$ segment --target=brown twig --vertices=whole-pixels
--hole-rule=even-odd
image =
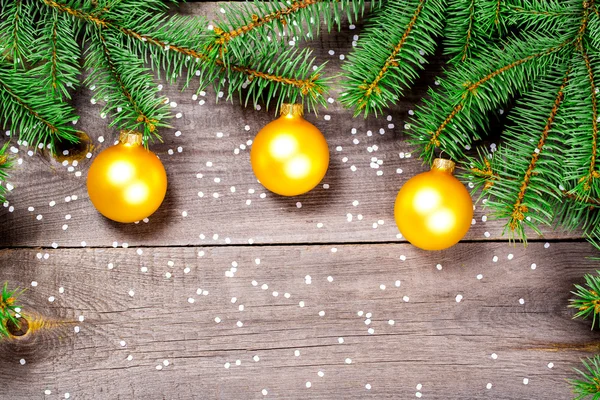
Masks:
[[[594,207],[600,207],[600,199],[593,198],[589,197],[583,198],[577,195],[578,194],[571,193],[565,190],[562,191],[563,196],[576,201],[579,202],[587,203]]]
[[[580,182],[584,182],[584,190],[589,191],[591,188],[591,182],[595,179],[600,178],[600,173],[596,169],[597,148],[598,134],[598,123],[597,92],[593,70],[587,53],[580,42],[579,49],[582,55],[587,70],[590,83],[592,108],[592,151],[588,175],[580,178]]]
[[[497,26],[499,24],[500,20],[500,16],[501,6],[502,0],[497,0],[496,9],[496,11],[494,23]]]
[[[52,86],[53,94],[57,87],[57,31],[58,19],[56,18],[53,23],[52,30],[52,40],[51,38],[52,46],[51,71]],[[53,16],[57,17],[56,15]]]
[[[252,15],[252,22],[233,30],[227,32],[219,28],[215,28],[214,31],[219,37],[216,43],[222,45],[234,38],[273,21],[278,20],[285,24],[286,22],[286,17],[300,10],[325,0],[299,0],[293,2],[289,7],[281,9],[261,17],[257,15]]]
[[[527,190],[537,162],[543,149],[550,131],[553,125],[560,106],[564,98],[564,91],[569,81],[569,71],[564,78],[554,102],[553,106],[535,150],[533,153],[528,167],[523,178],[517,198],[513,206],[513,210],[511,216],[511,220],[509,223],[509,227],[514,231],[517,227],[518,223],[524,219],[528,208],[523,202]]]
[[[424,6],[425,0],[421,0],[418,5],[400,40],[386,60],[376,77],[371,83],[367,84],[366,82],[358,88],[365,90],[365,93],[358,102],[358,108],[361,109],[366,107],[368,99],[374,91],[378,93],[379,89],[378,84],[387,72],[390,66],[397,66],[396,56],[401,51],[413,28]]]
[[[484,159],[485,168],[484,170],[477,168],[471,168],[470,171],[476,175],[480,177],[485,178],[486,182],[483,188],[485,190],[490,189],[494,184],[495,180],[499,179],[499,175],[494,172],[489,161],[486,156]]]
[[[512,10],[519,13],[534,15],[538,15],[551,16],[553,17],[558,16],[562,16],[570,14],[569,12],[555,12],[545,11],[529,10],[519,7],[512,7]]]
[[[461,61],[465,61],[467,59],[467,55],[468,47],[469,47],[472,36],[473,25],[474,21],[475,9],[475,0],[471,0],[470,10],[469,21],[466,40],[462,50],[463,54],[461,58]]]
[[[483,84],[495,77],[515,67],[542,56],[550,54],[558,50],[571,43],[572,41],[568,40],[543,52],[537,53],[515,61],[486,75],[475,83],[467,82],[463,84],[466,89],[462,96],[460,103],[455,106],[450,114],[435,131],[430,133],[431,137],[426,147],[426,151],[434,147],[438,147],[440,143],[438,138],[441,133],[451,121],[463,108],[463,104],[469,94],[476,95],[476,90]]]
[[[190,48],[185,47],[174,44],[167,44],[160,40],[147,35],[144,35],[131,29],[120,26],[111,21],[97,17],[69,7],[54,0],[40,0],[45,4],[62,12],[67,13],[79,19],[91,22],[102,28],[110,28],[119,31],[125,35],[141,41],[147,42],[156,46],[174,51],[184,55],[199,59],[206,62],[213,62],[218,65],[223,69],[230,69],[237,72],[241,72],[251,77],[256,77],[297,87],[305,94],[315,86],[314,81],[319,78],[317,74],[308,79],[304,80],[284,77],[255,70],[248,67],[228,64],[219,59],[212,60],[205,54]]]
[[[15,101],[21,105],[26,111],[37,119],[45,125],[46,125],[52,134],[57,134],[59,130],[58,128],[46,119],[44,118],[16,94],[10,87],[6,85],[7,84],[0,79],[0,86],[15,99]]]
[[[157,129],[155,125],[158,121],[150,118],[141,110],[132,96],[126,87],[114,63],[109,49],[106,42],[105,38],[102,34],[101,28],[98,28],[98,34],[102,47],[104,57],[108,65],[110,72],[117,83],[122,94],[126,97],[128,102],[132,105],[134,110],[138,115],[137,122],[143,122],[148,128],[149,132],[153,132]]]

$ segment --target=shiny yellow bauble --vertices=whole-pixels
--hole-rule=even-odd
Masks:
[[[87,187],[89,196],[94,206],[101,214],[110,219],[118,222],[127,223],[139,221],[153,214],[161,204],[166,194],[167,182],[167,176],[163,165],[156,155],[142,146],[142,137],[140,133],[123,132],[117,145],[110,147],[98,154],[89,169],[87,180]]]
[[[313,125],[303,118],[302,104],[283,104],[281,110],[281,116],[261,129],[253,141],[250,157],[254,174],[264,187],[277,194],[285,196],[294,196],[306,193],[318,185],[325,175],[329,164],[329,152],[327,143],[322,133]]]
[[[454,162],[443,159],[435,159],[431,170],[417,175],[407,181],[397,195],[394,214],[397,225],[402,235],[413,245],[424,250],[441,250],[452,246],[460,241],[470,228],[473,215],[473,205],[471,197],[464,185],[453,176]]]

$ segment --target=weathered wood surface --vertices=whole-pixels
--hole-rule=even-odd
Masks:
[[[411,118],[409,114],[441,71],[440,59],[435,58],[413,90],[388,112],[392,121],[386,121],[387,114],[379,118],[351,118],[351,111],[345,109],[336,101],[317,116],[306,117],[323,131],[330,145],[331,166],[323,182],[329,189],[320,187],[306,195],[295,198],[283,198],[267,192],[255,179],[250,166],[248,142],[274,116],[272,111],[245,109],[237,100],[232,104],[222,100],[216,104],[213,91],[192,101],[195,88],[181,92],[179,87],[164,85],[163,92],[177,105],[174,109],[173,129],[162,131],[164,142],[151,146],[165,164],[169,180],[169,190],[163,206],[150,218],[150,222],[137,225],[120,225],[106,220],[93,209],[86,192],[85,179],[91,160],[83,159],[76,167],[63,165],[43,157],[27,155],[27,148],[15,146],[24,164],[18,166],[11,179],[15,187],[6,207],[0,207],[0,246],[79,246],[83,240],[90,246],[103,246],[115,242],[133,245],[175,245],[269,243],[361,242],[401,241],[393,217],[393,206],[396,194],[404,181],[424,170],[417,153],[406,159],[413,150],[406,142],[405,126]],[[107,128],[108,121],[100,118],[101,105],[89,103],[94,93],[88,89],[82,89],[76,98],[81,117],[78,126],[94,138],[95,154],[110,145],[118,135],[114,129]],[[319,60],[328,62],[327,73],[331,76],[340,73],[340,55],[350,53],[353,37],[360,29],[351,30],[346,27],[340,32],[323,35],[319,40],[309,43]],[[475,224],[467,235],[466,240],[502,239],[503,221],[482,221],[486,213],[480,204],[475,213]],[[218,9],[213,2],[182,5],[183,13],[206,14]],[[578,233],[570,234],[544,229],[545,238],[579,237]],[[337,99],[340,87],[335,84],[331,97]],[[370,167],[377,159],[384,162],[378,168]],[[65,198],[76,195],[78,200],[66,203]],[[54,208],[49,206],[50,201],[56,201]]]
[[[441,253],[422,252],[406,244],[353,245],[329,245],[144,248],[141,254],[135,249],[52,249],[38,253],[34,248],[0,251],[0,277],[29,288],[23,298],[26,310],[36,310],[50,326],[17,341],[0,343],[0,387],[12,393],[11,399],[44,398],[44,390],[51,390],[51,398],[112,398],[186,399],[199,398],[263,398],[262,390],[267,389],[267,398],[414,398],[418,391],[427,399],[568,399],[571,393],[566,381],[581,358],[598,350],[600,342],[588,323],[571,320],[572,312],[566,306],[572,284],[597,265],[581,255],[591,253],[589,244],[575,243],[532,244],[526,249],[499,243],[462,244]],[[233,277],[226,276],[234,261],[238,265]],[[367,313],[372,313],[369,326],[365,322]]]
[[[335,101],[317,117],[307,116],[325,133],[331,147],[331,167],[321,187],[298,199],[272,196],[255,181],[249,164],[248,141],[274,116],[271,111],[244,109],[237,101],[214,104],[214,92],[192,100],[193,91],[164,85],[163,92],[176,104],[172,129],[163,131],[164,142],[151,147],[163,160],[169,175],[169,191],[164,205],[147,223],[121,225],[105,220],[94,210],[86,195],[85,178],[90,159],[66,167],[44,156],[32,155],[15,143],[16,156],[22,160],[11,178],[14,188],[5,207],[0,207],[0,281],[28,289],[22,297],[25,313],[41,328],[18,340],[0,342],[0,399],[10,392],[10,399],[60,398],[91,399],[303,398],[352,399],[372,398],[493,399],[570,399],[568,383],[580,358],[599,351],[600,341],[588,322],[571,320],[573,312],[566,307],[572,286],[599,264],[584,257],[595,254],[589,244],[570,240],[580,235],[544,229],[544,237],[524,248],[501,241],[502,222],[486,220],[486,212],[478,205],[468,240],[444,252],[423,252],[401,241],[393,219],[393,202],[402,183],[424,168],[405,140],[409,113],[441,71],[441,60],[435,57],[414,89],[385,115],[379,118],[355,119]],[[78,126],[94,137],[94,155],[111,144],[117,134],[100,115],[100,106],[89,103],[94,93],[82,88],[76,98],[81,117]],[[327,61],[330,76],[340,72],[340,54],[348,54],[356,31],[346,27],[339,33],[326,34],[311,44],[319,61]],[[215,15],[215,3],[183,4],[182,13]],[[378,169],[370,166],[378,160],[384,160]],[[338,98],[338,86],[330,95]]]

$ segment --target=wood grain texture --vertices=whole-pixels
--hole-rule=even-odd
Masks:
[[[416,154],[407,159],[413,150],[406,144],[409,113],[442,71],[442,57],[434,57],[412,90],[407,90],[404,97],[385,115],[378,118],[351,118],[351,111],[343,109],[337,101],[318,115],[306,117],[322,130],[330,144],[331,166],[322,183],[329,185],[329,190],[320,186],[308,194],[293,198],[285,198],[268,193],[254,178],[249,161],[248,141],[274,117],[273,111],[246,109],[236,99],[232,104],[222,100],[216,104],[213,91],[192,101],[195,88],[181,92],[181,87],[165,85],[163,91],[177,105],[174,109],[173,129],[161,131],[165,142],[151,146],[165,164],[169,179],[168,195],[163,205],[145,224],[123,225],[106,220],[95,211],[87,196],[85,179],[91,160],[85,159],[76,166],[64,166],[41,155],[28,156],[27,148],[14,145],[22,162],[14,171],[11,181],[15,187],[4,207],[0,207],[0,246],[78,246],[83,242],[90,246],[107,246],[114,242],[135,245],[197,245],[262,243],[371,242],[401,241],[393,217],[393,206],[397,192],[405,181],[424,169]],[[81,117],[77,125],[94,139],[95,154],[112,144],[118,133],[107,127],[108,121],[99,117],[101,106],[89,103],[94,93],[85,87],[77,93],[76,104]],[[346,24],[341,31],[324,35],[310,43],[319,62],[328,61],[327,74],[332,77],[341,72],[340,55],[347,55],[352,47],[353,35],[360,33],[360,26],[351,31]],[[478,205],[473,226],[465,239],[482,240],[502,238],[503,221],[483,221],[486,212]],[[218,9],[217,3],[195,3],[181,6],[182,14],[213,15]],[[580,237],[579,233],[556,232],[544,228],[545,238]],[[340,89],[337,77],[330,97],[337,99]],[[66,202],[74,194],[78,199]]]
[[[0,342],[0,387],[14,399],[63,398],[66,392],[73,398],[149,399],[240,398],[268,398],[414,398],[417,392],[431,399],[570,399],[569,379],[580,357],[592,355],[600,346],[597,333],[589,330],[590,323],[570,320],[573,312],[566,307],[571,287],[598,264],[581,256],[591,252],[591,246],[581,243],[532,244],[526,249],[499,243],[469,243],[439,253],[423,252],[405,244],[331,245],[194,247],[126,249],[53,249],[39,253],[33,249],[0,250],[0,276],[12,284],[30,288],[23,297],[25,313],[47,322],[47,327],[15,342]],[[238,269],[228,278],[233,264]]]
[[[66,167],[44,155],[27,155],[27,148],[13,144],[19,163],[11,179],[15,187],[4,207],[0,207],[0,283],[27,288],[21,299],[33,331],[20,339],[0,342],[0,398],[25,399],[80,399],[260,399],[264,398],[381,399],[567,399],[572,397],[567,382],[581,358],[600,352],[600,340],[587,321],[572,320],[573,311],[566,308],[572,287],[599,264],[584,257],[594,254],[591,245],[570,240],[581,235],[543,229],[544,236],[525,248],[501,242],[503,222],[488,220],[482,206],[477,206],[474,225],[463,243],[442,252],[423,252],[401,241],[393,219],[393,202],[401,184],[424,168],[406,143],[409,113],[442,71],[443,59],[438,53],[413,89],[384,116],[356,120],[335,101],[317,116],[306,117],[323,131],[330,145],[331,166],[322,186],[299,198],[284,198],[270,194],[256,182],[250,167],[248,142],[273,116],[273,111],[246,109],[238,101],[214,103],[214,91],[193,99],[194,90],[164,84],[163,92],[174,102],[172,129],[162,131],[164,142],[151,146],[166,165],[170,186],[164,205],[145,223],[122,225],[105,220],[94,210],[86,194],[85,178],[91,159]],[[94,139],[94,155],[114,142],[117,134],[100,115],[101,106],[92,104],[93,91],[81,88],[75,98],[81,118],[77,125]],[[360,28],[346,27],[309,43],[331,76],[340,73],[340,54],[347,55]],[[220,3],[182,4],[181,14],[215,16]],[[339,76],[330,97],[339,97]]]

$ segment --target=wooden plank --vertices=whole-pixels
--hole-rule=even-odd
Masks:
[[[566,382],[581,357],[593,354],[600,344],[588,321],[571,321],[572,311],[566,307],[572,285],[598,265],[583,256],[594,253],[586,243],[533,243],[526,249],[499,243],[468,243],[439,253],[423,252],[405,244],[345,245],[251,246],[103,249],[0,250],[0,277],[29,290],[23,295],[24,311],[46,322],[46,327],[20,340],[0,343],[0,387],[14,399],[44,398],[44,391],[50,389],[52,398],[63,398],[66,392],[73,398],[345,398],[413,398],[418,392],[427,398],[450,399],[567,399],[571,391]]]
[[[254,178],[250,165],[247,143],[273,116],[272,111],[245,109],[236,99],[233,104],[223,101],[215,104],[213,91],[193,101],[193,90],[180,91],[181,87],[165,85],[163,91],[177,105],[174,109],[173,129],[162,131],[164,141],[151,147],[163,160],[169,175],[169,190],[164,204],[147,224],[123,225],[107,221],[94,210],[86,195],[85,178],[91,160],[84,159],[75,166],[64,166],[43,156],[29,156],[25,147],[14,146],[22,165],[16,167],[11,180],[15,187],[4,207],[0,207],[0,246],[80,246],[82,241],[91,246],[107,246],[114,242],[135,245],[195,245],[263,243],[366,242],[400,241],[393,217],[393,204],[398,190],[405,181],[423,169],[421,163],[406,143],[408,114],[441,72],[441,58],[434,58],[417,84],[386,114],[378,118],[355,118],[336,101],[318,115],[306,117],[323,131],[329,141],[331,156],[330,170],[322,183],[330,188],[319,187],[310,193],[296,198],[285,198],[268,193]],[[111,144],[117,135],[99,115],[102,106],[90,104],[94,92],[82,88],[77,95],[77,107],[82,117],[78,126],[94,138],[94,155]],[[327,73],[332,77],[340,72],[340,55],[347,55],[352,47],[353,36],[360,32],[360,26],[355,30],[345,28],[310,43],[319,61],[328,61]],[[502,239],[503,222],[484,222],[487,213],[478,205],[474,225],[466,238],[470,240]],[[214,2],[182,5],[182,14],[213,15],[218,7]],[[579,237],[579,233],[554,232],[545,228],[545,238]],[[341,87],[336,82],[331,98],[338,99]],[[378,162],[384,162],[379,168],[371,168]]]

